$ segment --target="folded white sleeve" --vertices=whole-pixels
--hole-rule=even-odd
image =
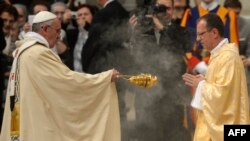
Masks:
[[[191,103],[191,105],[192,107],[197,109],[202,110],[202,105],[201,96],[202,88],[204,84],[205,80],[201,80],[203,81],[200,81],[197,88],[196,87],[196,91]]]

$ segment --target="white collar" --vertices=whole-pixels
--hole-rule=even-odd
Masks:
[[[220,42],[215,48],[210,51],[211,54],[213,54],[225,44],[229,43],[228,39],[226,38],[225,38],[221,41]]]
[[[108,0],[104,5],[103,7],[107,7],[106,6],[113,1],[115,0]]]
[[[35,32],[29,32],[25,34],[25,38],[31,38],[37,40],[37,42],[38,42],[45,45],[46,47],[50,48],[49,45],[48,41],[42,36],[39,34]]]
[[[206,2],[201,1],[201,6],[205,9],[209,10],[210,11],[216,8],[219,4],[218,0],[215,0],[209,4],[204,3]]]

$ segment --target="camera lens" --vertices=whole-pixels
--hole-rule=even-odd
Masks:
[[[167,10],[171,8],[169,7],[167,7],[163,5],[155,5],[153,9],[154,13],[165,13],[166,11]]]

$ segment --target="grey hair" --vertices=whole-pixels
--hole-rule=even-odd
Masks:
[[[53,19],[48,21],[37,23],[33,23],[32,26],[32,31],[35,32],[39,32],[42,26],[47,26],[45,25],[51,26],[54,20],[55,19]]]
[[[55,13],[54,12],[54,8],[57,6],[63,6],[66,10],[67,6],[65,3],[61,2],[56,2],[52,4],[51,7],[51,12]]]
[[[27,7],[25,5],[21,4],[14,4],[12,5],[16,8],[21,8],[23,10],[25,18],[26,18],[28,13],[27,12]]]

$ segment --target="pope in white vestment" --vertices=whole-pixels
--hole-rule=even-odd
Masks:
[[[117,95],[114,83],[111,82],[112,72],[111,70],[99,74],[93,75],[82,73],[72,71],[62,63],[59,57],[49,48],[48,43],[41,35],[33,32],[27,34],[24,40],[17,43],[18,47],[14,54],[15,60],[12,67],[12,71],[14,75],[15,84],[13,83],[15,87],[13,92],[12,80],[11,76],[9,82],[4,115],[2,130],[0,137],[0,141],[11,141],[11,137],[14,128],[21,141],[120,141],[120,124],[118,104]],[[21,123],[17,127],[13,127],[12,118],[13,113],[10,108],[10,95],[14,94],[18,99],[18,106],[15,107],[20,115],[14,117]]]

